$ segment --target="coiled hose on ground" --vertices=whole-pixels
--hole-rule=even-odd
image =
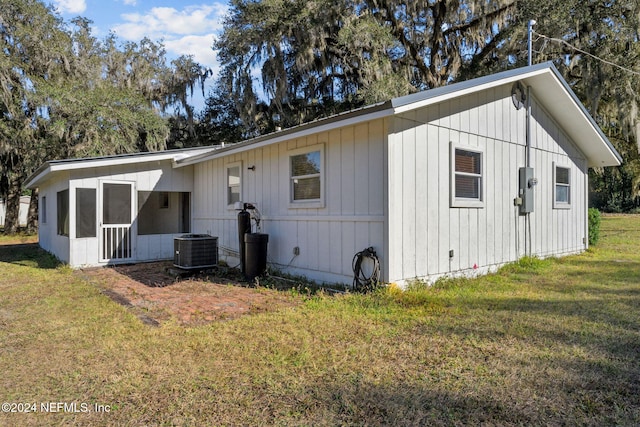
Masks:
[[[377,287],[380,279],[380,265],[379,260],[373,247],[369,247],[355,254],[352,262],[352,266],[354,274],[353,289],[359,292],[366,292],[371,291]],[[371,274],[367,277],[363,271],[363,264],[367,259],[373,264],[372,267]]]

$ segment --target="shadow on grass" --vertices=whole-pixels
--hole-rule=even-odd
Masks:
[[[326,425],[361,425],[365,419],[366,425],[377,426],[391,425],[396,426],[478,425],[483,424],[522,425],[547,421],[551,418],[546,409],[541,407],[529,408],[512,401],[503,401],[488,395],[480,397],[469,391],[457,393],[437,386],[437,384],[406,384],[384,385],[366,381],[353,380],[345,384],[330,384],[325,388],[312,393],[315,405],[319,402],[326,408],[325,419]]]
[[[460,302],[465,309],[450,319],[417,326],[414,331],[415,335],[430,334],[460,337],[461,354],[468,352],[487,357],[486,368],[495,373],[494,362],[522,345],[533,350],[528,358],[523,355],[521,372],[508,365],[507,375],[521,385],[523,395],[532,394],[535,400],[528,402],[507,388],[499,387],[500,392],[510,397],[511,402],[498,400],[489,395],[483,401],[481,396],[453,395],[435,395],[431,399],[441,400],[443,407],[431,407],[428,412],[439,423],[448,419],[453,423],[525,424],[636,425],[640,420],[640,337],[640,294],[634,291],[633,295],[624,297],[622,303],[614,293],[587,299],[579,298],[560,301],[547,301],[516,297],[508,298],[477,298],[472,302]],[[472,387],[483,378],[471,375],[468,386]],[[450,356],[455,360],[459,353],[455,352]]]
[[[602,260],[604,261],[574,259],[564,264],[571,270],[566,273],[573,279],[585,277],[585,282],[596,284],[592,286],[588,284],[576,284],[575,287],[586,289],[587,288],[596,293],[605,293],[623,291],[628,291],[629,289],[618,289],[618,285],[633,285],[633,293],[640,293],[640,281],[640,262],[624,259]],[[608,285],[612,285],[612,287],[605,287]],[[573,289],[572,285],[569,289]]]
[[[513,388],[503,390],[495,394],[491,393],[491,386],[470,383],[462,390],[452,390],[437,382],[417,383],[378,384],[370,381],[351,380],[343,384],[331,383],[319,390],[309,391],[310,406],[324,406],[325,425],[362,425],[381,426],[391,425],[398,426],[499,425],[632,425],[639,420],[637,407],[625,406],[613,409],[607,391],[600,388],[587,389],[579,378],[573,382],[562,384],[566,388],[561,394],[556,390],[545,390],[544,384],[515,383]],[[588,367],[573,367],[579,371]],[[301,407],[306,399],[304,395]]]
[[[492,339],[502,336],[511,335],[537,342],[571,347],[577,345],[591,353],[606,354],[615,359],[623,359],[640,363],[640,317],[634,314],[640,312],[640,294],[632,299],[628,299],[623,302],[612,302],[610,298],[596,298],[588,301],[580,299],[561,301],[536,301],[520,298],[507,299],[499,302],[489,299],[478,299],[472,306],[474,310],[486,310],[487,320],[474,323],[459,322],[458,324],[445,326],[442,330],[462,335],[473,335]],[[640,376],[640,368],[635,373]]]
[[[31,244],[18,244],[0,245],[0,262],[4,262],[23,266],[34,267],[45,269],[54,269],[62,264],[57,258],[40,248],[36,242]]]

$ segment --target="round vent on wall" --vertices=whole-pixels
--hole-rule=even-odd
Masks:
[[[525,90],[523,85],[518,81],[513,84],[511,92],[512,100],[514,105],[517,110],[521,109],[523,107],[526,100],[526,95]]]

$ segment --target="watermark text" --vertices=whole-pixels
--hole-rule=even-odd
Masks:
[[[4,402],[1,406],[2,413],[35,413],[39,412],[46,413],[89,413],[93,412],[100,413],[106,413],[111,412],[111,405],[105,404],[72,401],[62,402],[50,401],[52,402]]]

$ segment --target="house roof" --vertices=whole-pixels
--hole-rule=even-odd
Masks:
[[[48,161],[39,167],[27,180],[25,184],[26,188],[35,188],[58,173],[71,170],[166,160],[172,160],[175,167],[181,167],[317,133],[385,117],[389,117],[451,99],[519,81],[525,86],[531,86],[536,98],[555,119],[585,155],[590,167],[615,166],[622,164],[622,158],[555,67],[551,62],[547,62],[503,72],[391,99],[387,101],[360,108],[238,143],[225,146],[214,146],[156,152],[138,153],[98,157]]]
[[[548,62],[520,68],[395,98],[388,101],[368,106],[234,144],[217,150],[188,157],[176,161],[176,167],[189,165],[232,154],[328,130],[364,122],[379,118],[388,117],[480,91],[519,81],[525,86],[531,86],[536,98],[555,119],[586,156],[589,167],[616,166],[621,164],[622,158],[571,89],[552,62]]]
[[[154,152],[134,153],[97,157],[57,160],[48,161],[41,165],[25,182],[25,187],[30,188],[36,188],[41,184],[54,176],[55,174],[66,171],[90,168],[95,168],[127,164],[132,164],[150,162],[167,160],[176,161],[187,157],[207,153],[220,147],[216,146],[210,146],[208,147],[201,147]]]

